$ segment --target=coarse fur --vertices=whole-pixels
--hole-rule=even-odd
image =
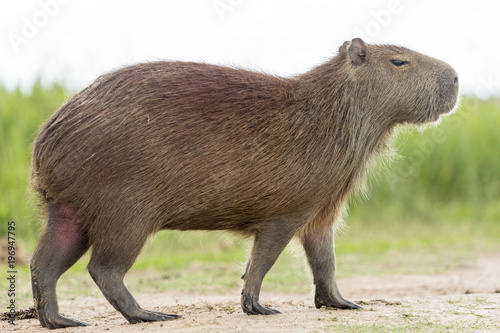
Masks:
[[[404,48],[390,45],[368,45],[358,38],[340,47],[336,57],[304,74],[291,78],[283,78],[245,70],[198,63],[161,61],[134,65],[102,76],[63,105],[45,124],[33,143],[31,185],[48,204],[49,222],[31,262],[33,281],[51,281],[34,286],[35,303],[39,305],[41,325],[51,328],[82,325],[86,323],[59,316],[54,281],[86,251],[93,247],[88,270],[109,301],[131,322],[172,319],[177,316],[143,311],[120,282],[135,260],[148,236],[164,229],[187,230],[228,230],[256,238],[245,276],[242,306],[246,313],[272,314],[278,311],[260,306],[258,296],[263,278],[290,239],[297,235],[304,245],[316,284],[316,306],[358,307],[340,296],[334,278],[333,229],[352,190],[361,182],[371,158],[388,150],[388,139],[394,127],[400,123],[422,124],[433,121],[454,108],[459,93],[456,72],[447,64]],[[68,254],[63,256],[49,246],[52,241]],[[44,264],[55,259],[56,263],[51,274]],[[408,62],[399,66],[392,63],[393,59]]]

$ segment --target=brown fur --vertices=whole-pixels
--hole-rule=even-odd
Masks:
[[[334,267],[319,273],[319,253],[315,257],[312,239],[324,239],[321,253],[331,265],[335,258],[326,255],[333,246],[332,228],[353,188],[363,176],[370,157],[387,149],[387,138],[397,123],[421,124],[438,119],[440,114],[449,112],[456,103],[458,89],[455,71],[445,63],[404,48],[388,45],[367,45],[358,38],[341,46],[338,55],[326,63],[294,78],[282,78],[254,72],[205,64],[181,62],[153,62],[127,67],[99,78],[57,110],[41,130],[33,145],[31,185],[48,203],[71,217],[59,219],[74,226],[71,231],[85,237],[85,249],[93,248],[88,270],[102,289],[106,283],[92,273],[119,266],[117,276],[122,276],[134,262],[148,236],[162,229],[193,230],[228,230],[255,236],[255,244],[245,278],[262,267],[262,274],[254,273],[243,289],[251,291],[257,313],[265,313],[258,305],[259,280],[273,263],[258,256],[277,256],[295,234],[303,241],[316,280],[321,279],[332,299],[340,301],[337,289],[324,280],[334,280]],[[394,66],[392,59],[409,61],[408,65]],[[39,269],[36,253],[32,267],[35,277]],[[40,261],[48,260],[48,254],[39,254]]]

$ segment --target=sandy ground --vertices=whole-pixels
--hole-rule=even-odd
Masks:
[[[131,332],[163,332],[167,331],[192,332],[310,332],[366,330],[373,329],[379,331],[391,328],[413,331],[500,331],[500,254],[481,258],[462,264],[458,269],[445,273],[430,275],[363,276],[344,279],[337,281],[345,297],[362,305],[364,309],[359,311],[314,308],[312,292],[307,294],[267,292],[261,294],[261,302],[280,310],[282,314],[271,316],[247,316],[241,310],[239,304],[239,290],[231,290],[223,294],[197,294],[177,292],[137,295],[137,299],[144,308],[160,311],[181,314],[182,318],[171,321],[131,325],[102,298],[78,297],[74,300],[60,301],[60,307],[64,314],[90,323],[89,327],[64,329],[57,332],[106,332],[110,331]],[[17,320],[15,326],[9,325],[4,321],[0,323],[0,331],[38,332],[50,330],[42,329],[37,319]]]

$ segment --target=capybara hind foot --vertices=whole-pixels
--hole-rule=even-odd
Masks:
[[[76,216],[75,211],[68,205],[61,203],[49,203],[48,208],[49,218],[47,226],[31,259],[30,267],[32,288],[34,300],[34,305],[38,313],[38,317],[42,326],[51,329],[82,326],[89,326],[85,322],[65,317],[60,314],[56,294],[56,287],[59,277],[81,257],[87,250],[89,246],[87,235]]]
[[[146,239],[144,238],[133,238],[128,235],[128,242],[116,242],[119,244],[130,244],[135,243],[140,245],[132,247],[135,251],[129,251],[128,256],[122,259],[121,265],[115,262],[114,267],[108,267],[109,263],[103,254],[104,250],[108,256],[112,255],[119,258],[117,254],[126,250],[115,246],[115,248],[103,247],[102,243],[94,245],[92,256],[89,263],[88,269],[91,276],[101,290],[103,294],[113,307],[117,310],[132,324],[143,322],[164,321],[176,319],[180,317],[179,315],[146,310],[140,306],[126,287],[123,281],[124,275],[133,263]],[[119,234],[115,233],[114,238],[118,239]],[[121,237],[126,237],[127,233],[125,232]]]
[[[164,316],[166,315],[174,318],[170,318],[172,319],[178,319],[182,317],[181,315],[176,314],[172,314],[160,312],[156,311],[146,310],[145,311],[159,315]],[[170,320],[169,318],[168,320]]]
[[[264,315],[270,315],[282,313],[280,311],[267,307],[260,305],[258,301],[250,296],[242,295],[241,303],[242,309],[246,314],[251,315],[255,315],[259,314]]]
[[[70,327],[87,326],[90,325],[85,322],[63,316],[59,314],[51,315],[50,316],[44,313],[38,313],[38,317],[43,327],[49,328],[50,329],[54,329]]]
[[[336,296],[332,294],[329,295],[325,293],[321,294],[316,293],[315,298],[315,305],[318,309],[323,306],[327,307],[343,309],[360,309],[362,308],[358,305],[345,299],[339,295]]]
[[[138,309],[132,313],[127,315],[126,318],[131,324],[134,324],[142,322],[163,321],[172,320],[180,318],[182,316],[175,314],[169,314],[160,312],[152,311],[142,309]]]

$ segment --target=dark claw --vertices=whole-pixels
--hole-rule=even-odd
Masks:
[[[362,309],[362,307],[341,297],[336,299],[335,297],[328,297],[327,300],[322,299],[324,298],[317,297],[315,299],[315,305],[318,309],[322,307],[323,306],[332,308],[347,309]]]
[[[246,314],[251,315],[270,315],[282,313],[280,311],[267,307],[260,305],[259,302],[250,297],[243,295],[242,296],[242,309]]]
[[[48,318],[44,318],[44,319],[39,321],[44,324],[46,325],[41,325],[50,329],[56,329],[61,328],[70,327],[89,326],[89,324],[85,322],[69,318],[60,315],[56,315],[58,316],[54,316],[50,321]]]
[[[167,316],[172,318],[170,319],[177,319],[181,318],[181,315],[173,314],[164,313],[156,311],[146,310],[145,311],[162,316]],[[169,318],[168,320],[170,320]]]
[[[180,315],[174,314],[169,314],[160,312],[152,311],[141,309],[139,309],[134,315],[133,317],[127,317],[127,319],[131,324],[135,324],[141,322],[164,321],[177,319],[181,317]]]

